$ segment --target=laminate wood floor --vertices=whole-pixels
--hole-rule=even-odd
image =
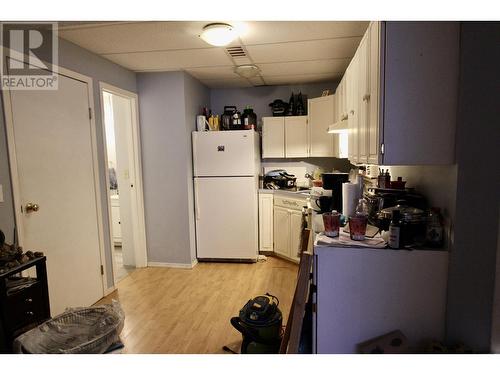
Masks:
[[[131,274],[117,284],[118,289],[97,303],[110,303],[112,299],[119,300],[125,313],[125,322],[121,337],[125,347],[123,353],[226,353],[221,349],[225,345],[238,352],[241,344],[241,334],[230,325],[230,318],[238,315],[239,310],[251,297],[268,292],[278,297],[280,301],[279,307],[283,314],[283,324],[286,323],[295,287],[297,272],[297,265],[275,257],[268,257],[266,261],[252,264],[230,263],[200,263],[191,270],[168,268],[146,268],[134,270]]]

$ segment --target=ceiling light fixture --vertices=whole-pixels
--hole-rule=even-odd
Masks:
[[[245,64],[247,65],[242,65],[234,67],[234,72],[244,78],[251,78],[257,76],[260,72],[260,70],[256,65],[252,64]]]
[[[205,26],[200,36],[205,42],[214,46],[224,46],[230,43],[239,35],[233,26],[225,23],[213,23]]]

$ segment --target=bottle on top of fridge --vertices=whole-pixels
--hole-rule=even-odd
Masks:
[[[247,105],[243,112],[242,116],[241,116],[243,124],[244,129],[248,130],[252,129],[256,129],[257,125],[257,116],[253,111],[252,107]]]

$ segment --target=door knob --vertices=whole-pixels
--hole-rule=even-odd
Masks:
[[[25,209],[26,213],[33,212],[37,212],[39,209],[39,205],[34,203],[28,203],[25,205]]]

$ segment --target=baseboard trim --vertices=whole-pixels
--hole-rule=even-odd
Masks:
[[[187,264],[183,263],[174,263],[154,262],[148,262],[148,267],[155,267],[174,268],[187,269],[191,269],[197,264],[197,260],[195,264],[191,263]]]
[[[114,285],[108,288],[104,291],[104,297],[108,296],[110,294],[116,290],[116,285]]]

